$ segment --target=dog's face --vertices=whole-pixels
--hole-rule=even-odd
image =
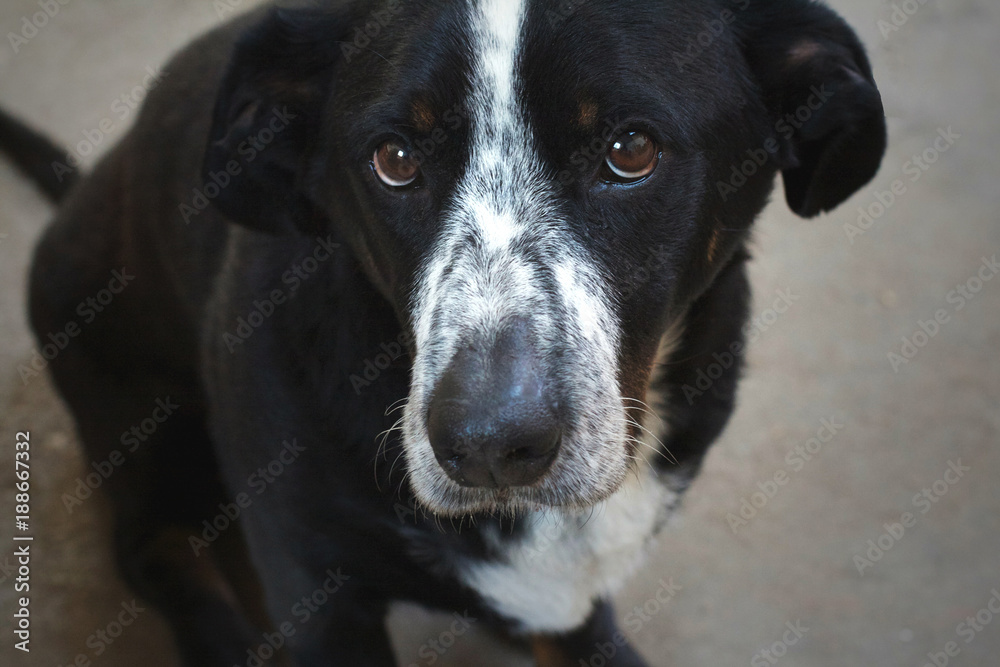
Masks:
[[[258,182],[231,188],[217,204],[235,220],[259,228],[336,228],[414,338],[411,387],[401,427],[404,450],[415,495],[432,511],[451,515],[546,506],[588,507],[615,492],[640,454],[640,410],[657,355],[683,327],[684,313],[732,256],[766,200],[775,172],[783,169],[789,204],[807,216],[834,206],[873,175],[885,145],[882,111],[866,60],[852,33],[828,10],[803,2],[632,1],[611,3],[528,0],[471,0],[467,2],[343,3],[327,11],[273,13],[241,45],[222,91],[206,169],[219,162],[277,106],[302,119],[264,155]],[[277,175],[286,177],[278,192],[265,193]]]

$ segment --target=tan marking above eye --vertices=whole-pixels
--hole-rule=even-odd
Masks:
[[[415,182],[420,172],[420,166],[418,161],[409,150],[397,141],[390,140],[385,142],[375,151],[372,163],[375,171],[381,181],[391,187],[398,188],[407,186]]]
[[[429,103],[422,100],[418,100],[413,103],[412,110],[415,128],[422,134],[428,134],[432,132],[437,122],[436,117]]]
[[[646,177],[654,171],[659,161],[660,149],[655,140],[645,132],[637,131],[627,131],[617,136],[611,146],[606,161],[606,165],[614,176],[625,181],[635,181]]]
[[[591,129],[595,127],[597,122],[597,113],[598,111],[596,103],[585,101],[580,104],[580,112],[577,119],[577,122],[580,127],[584,129]]]

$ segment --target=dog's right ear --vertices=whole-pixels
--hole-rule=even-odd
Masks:
[[[218,93],[208,144],[203,163],[203,183],[218,185],[219,193],[211,202],[232,221],[253,229],[275,234],[291,232],[313,233],[322,227],[322,216],[306,195],[303,185],[305,165],[319,131],[323,111],[332,89],[332,67],[341,55],[340,39],[349,21],[327,11],[274,9],[238,40]]]

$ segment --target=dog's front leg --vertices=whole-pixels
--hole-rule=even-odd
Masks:
[[[338,604],[338,608],[330,610],[314,621],[318,627],[322,626],[322,636],[317,633],[302,637],[291,646],[292,662],[296,667],[396,667],[397,663],[392,650],[389,636],[386,630],[384,609],[373,608],[368,602],[357,600],[354,606],[344,598]]]
[[[609,667],[649,667],[642,657],[630,646],[624,633],[618,628],[614,619],[613,607],[607,602],[599,602],[585,624],[575,631],[561,635],[538,635],[533,638],[532,647],[537,667],[575,667],[599,664]]]
[[[388,600],[370,584],[363,564],[351,557],[351,547],[365,544],[360,536],[345,530],[322,533],[318,525],[294,520],[296,513],[281,501],[282,492],[291,487],[301,487],[301,482],[282,487],[275,486],[267,496],[263,496],[240,518],[263,591],[267,613],[274,631],[261,639],[271,646],[280,645],[294,667],[397,667],[386,625]],[[337,535],[335,543],[328,535]]]

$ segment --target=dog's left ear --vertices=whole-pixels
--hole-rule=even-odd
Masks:
[[[791,209],[802,217],[811,217],[836,207],[875,176],[886,148],[887,136],[883,107],[863,46],[851,28],[830,9],[811,0],[739,0],[748,4],[740,16],[738,28],[745,54],[763,92],[779,145],[778,158],[782,169],[787,201]]]
[[[348,21],[327,11],[272,9],[237,42],[226,74],[219,89],[203,167],[204,182],[217,184],[220,192],[211,202],[232,221],[250,228],[274,234],[292,232],[315,233],[322,225],[321,214],[305,194],[304,184],[307,159],[319,133],[323,110],[332,92],[332,67],[342,54],[339,39]]]

